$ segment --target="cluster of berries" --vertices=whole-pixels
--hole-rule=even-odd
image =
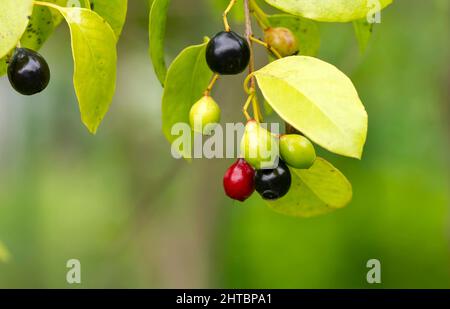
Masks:
[[[297,169],[309,169],[317,158],[313,144],[304,136],[297,134],[286,134],[276,138],[272,133],[261,127],[256,121],[252,120],[247,123],[244,135],[241,142],[241,154],[243,158],[238,159],[227,171],[224,177],[223,182],[225,193],[231,198],[242,202],[252,195],[255,190],[260,194],[263,199],[270,200],[276,200],[286,195],[289,191],[292,181],[291,172],[288,166]]]
[[[265,129],[255,120],[249,120],[246,125],[244,135],[241,142],[241,157],[227,171],[224,177],[223,182],[225,193],[231,198],[242,202],[252,195],[255,190],[266,200],[275,200],[287,195],[291,186],[292,178],[289,166],[298,169],[309,169],[317,158],[314,147],[306,137],[298,134],[288,134],[277,137]],[[206,61],[211,70],[219,75],[232,75],[242,73],[250,63],[251,51],[247,40],[231,30],[219,32],[209,42],[206,49]],[[220,108],[213,98],[207,93],[191,107],[189,120],[194,131],[204,134],[210,134],[220,119]],[[265,40],[266,44],[277,51],[282,57],[292,55],[298,52],[298,46],[295,37],[289,29],[281,27],[277,28],[269,28],[265,30]]]
[[[236,33],[231,31],[222,31],[216,34],[208,43],[206,51],[206,61],[211,70],[217,74],[222,75],[235,75],[243,72],[249,64],[251,53],[248,41]],[[211,132],[215,124],[220,121],[221,111],[219,106],[211,96],[207,92],[201,99],[192,106],[189,117],[191,126],[196,132],[207,134]],[[291,56],[298,53],[298,43],[296,38],[289,29],[282,27],[268,28],[264,31],[264,39],[267,45],[278,52],[279,55],[283,57]]]

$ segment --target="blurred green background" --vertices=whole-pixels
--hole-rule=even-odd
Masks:
[[[72,84],[72,64],[68,28],[63,24],[41,51],[52,69],[52,82],[44,93],[30,98],[20,96],[11,89],[6,78],[0,79],[0,239],[12,254],[9,263],[0,263],[0,288],[37,288],[76,287],[66,283],[66,261],[74,257],[81,261],[83,283],[77,287],[91,288],[436,288],[450,288],[449,172],[450,84],[449,0],[398,0],[382,13],[382,24],[377,25],[368,52],[360,55],[351,24],[321,24],[322,44],[319,57],[336,65],[352,78],[369,113],[370,125],[368,141],[362,162],[328,154],[324,155],[346,174],[354,185],[354,200],[347,208],[325,216],[309,219],[292,218],[272,212],[256,195],[243,205],[225,198],[222,187],[222,176],[232,160],[198,160],[191,164],[171,158],[170,149],[161,132],[160,109],[161,88],[154,75],[148,53],[148,2],[143,0],[130,0],[128,18],[119,46],[119,65],[117,91],[113,104],[97,136],[90,136],[81,124]],[[174,0],[170,10],[167,50],[171,60],[184,46],[201,42],[204,35],[212,35],[222,28],[220,6],[225,0]],[[244,101],[241,77],[221,79],[214,95],[223,108],[223,122],[242,120],[240,109]],[[381,260],[382,285],[369,285],[366,281],[366,262],[373,258]],[[264,51],[258,51],[258,64],[263,65]]]

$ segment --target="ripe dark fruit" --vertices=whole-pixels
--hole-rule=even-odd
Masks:
[[[287,194],[291,186],[291,175],[290,171],[285,163],[281,160],[279,160],[279,164],[277,168],[273,169],[257,170],[255,178],[255,186],[256,190],[264,199],[269,200],[275,200],[280,198]]]
[[[227,171],[224,177],[223,182],[224,187],[226,195],[233,199],[243,202],[249,197],[251,196],[255,189],[254,182],[255,176],[255,172],[253,168],[243,159],[238,159]]]
[[[281,56],[285,57],[294,55],[294,54],[298,53],[299,49],[298,42],[295,36],[290,29],[282,27],[277,27],[275,28],[267,28],[264,32],[264,38],[267,44],[272,47],[279,52]]]
[[[208,43],[206,51],[206,59],[209,66],[213,72],[223,75],[231,75],[238,74],[244,71],[248,65],[250,60],[250,49],[246,40],[234,32],[232,31],[227,32],[223,31],[215,35]]]
[[[24,95],[32,95],[43,91],[48,85],[50,78],[50,71],[47,63],[43,57],[36,52],[26,48],[17,48],[8,65],[8,78],[13,88],[18,92]]]

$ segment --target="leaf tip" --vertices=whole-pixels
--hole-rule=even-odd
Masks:
[[[87,129],[88,129],[89,133],[95,136],[97,133],[97,131],[99,127],[100,123],[89,123],[85,121],[83,121],[84,124]]]

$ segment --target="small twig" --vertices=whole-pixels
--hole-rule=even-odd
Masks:
[[[270,28],[270,23],[266,13],[259,7],[255,1],[256,0],[250,0],[250,10],[256,19],[260,27],[264,30],[265,30],[268,28]]]
[[[259,104],[256,98],[256,94],[252,99],[252,107],[253,109],[255,121],[256,120],[259,124],[262,120],[262,116],[261,112],[259,108]]]
[[[231,28],[229,24],[228,19],[227,17],[230,12],[235,4],[237,0],[231,0],[228,6],[224,12],[223,15],[223,21],[225,28],[226,31],[229,32],[231,31]]]
[[[253,98],[255,94],[253,93],[251,94],[250,94],[243,108],[243,112],[245,116],[247,121],[251,120],[252,119],[248,112],[248,109],[253,100]]]
[[[283,58],[279,52],[274,48],[267,43],[252,36],[251,39],[254,42],[260,45],[261,45],[270,51],[273,55],[279,59]]]
[[[244,81],[243,85],[245,92],[249,95],[251,94],[254,89],[250,87],[249,88],[250,79],[254,78],[253,77],[253,73],[252,73],[248,75],[247,75],[246,79]]]
[[[254,61],[254,57],[253,44],[251,38],[253,35],[252,25],[251,21],[249,5],[249,0],[244,0],[245,21],[246,37],[248,43],[250,47],[250,56],[249,69],[249,73],[251,76],[254,71],[255,66]],[[255,79],[252,75],[251,80],[251,87],[254,88],[255,84]]]
[[[204,93],[205,96],[210,96],[212,90],[215,84],[220,77],[220,75],[218,74],[214,74],[214,76],[212,78],[210,83]]]
[[[251,16],[250,11],[249,0],[244,0],[245,22],[245,27],[246,37],[250,50],[249,74],[245,82],[245,89],[247,93],[251,94],[252,97],[250,101],[253,105],[254,118],[259,122],[261,113],[258,102],[254,98],[256,95],[256,80],[254,75],[255,67],[255,59],[253,47],[253,42],[252,40],[253,34]],[[250,87],[247,86],[250,82]],[[247,104],[250,105],[250,103]]]
[[[258,108],[258,115],[260,122],[263,122],[264,121],[264,117],[261,110],[258,99],[258,98],[255,94],[255,97],[253,99]]]
[[[41,1],[33,1],[33,4],[36,5],[41,6],[45,6],[56,9],[57,10],[61,9],[59,8],[61,7],[55,4],[50,3]]]

